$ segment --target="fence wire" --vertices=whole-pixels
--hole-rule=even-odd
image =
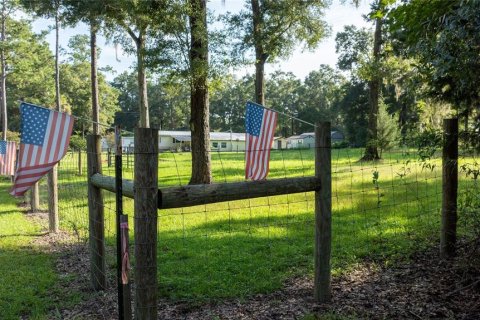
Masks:
[[[225,202],[158,211],[157,236],[158,293],[162,303],[193,302],[197,303],[227,298],[243,298],[280,289],[287,279],[311,278],[313,271],[315,205],[314,192],[303,193]],[[382,160],[374,162],[361,161],[363,149],[332,149],[332,266],[334,275],[344,272],[353,265],[367,259],[387,260],[404,257],[415,250],[438,243],[440,231],[442,188],[442,166],[441,153],[437,152],[426,160],[421,160],[414,146],[406,148],[383,151]],[[61,226],[75,233],[81,243],[88,240],[88,217],[86,153],[76,151],[68,154],[59,167],[59,200]],[[459,235],[470,237],[478,227],[479,163],[477,149],[460,145],[459,168]],[[311,149],[275,149],[271,154],[269,179],[313,176],[315,172],[314,158],[315,150]],[[191,171],[191,152],[174,152],[167,150],[158,153],[158,187],[184,186],[189,183]],[[214,183],[244,181],[245,155],[243,151],[211,152],[211,167]],[[116,260],[115,255],[115,194],[103,190],[104,201],[102,205],[105,213],[106,277],[110,292],[115,293]],[[134,273],[134,208],[132,199],[124,197],[124,213],[129,216],[130,235],[131,279]],[[123,156],[123,179],[134,180],[134,153],[129,150]],[[102,154],[103,175],[115,176],[114,154],[105,150]],[[106,299],[102,317],[108,318],[116,314],[115,299]]]

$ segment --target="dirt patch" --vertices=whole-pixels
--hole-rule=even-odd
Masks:
[[[334,278],[332,284],[333,299],[330,304],[319,305],[314,302],[312,295],[313,290],[312,279],[307,277],[292,279],[286,282],[283,289],[269,294],[256,295],[246,300],[231,300],[199,305],[184,302],[158,301],[159,319],[301,319],[307,315],[311,318],[321,319],[324,314],[360,319],[480,319],[480,265],[478,261],[478,252],[471,250],[476,247],[469,243],[463,243],[460,248],[458,258],[452,261],[443,260],[438,255],[438,248],[433,248],[413,254],[407,262],[399,264],[394,268],[381,267],[379,262],[365,262],[346,275]],[[117,319],[115,281],[110,277],[110,289],[101,293],[93,293],[90,288],[88,269],[88,253],[84,245],[74,248],[70,248],[62,254],[57,265],[61,273],[78,275],[68,284],[89,294],[89,298],[71,309],[60,311],[63,319]]]

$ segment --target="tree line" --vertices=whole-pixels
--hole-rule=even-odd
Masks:
[[[372,30],[349,25],[335,35],[338,58],[336,68],[322,65],[302,79],[281,71],[265,76],[265,64],[273,63],[290,56],[295,48],[314,49],[322,39],[330,35],[324,16],[329,1],[247,0],[242,10],[219,15],[209,12],[206,0],[2,0],[1,52],[2,70],[2,93],[7,95],[2,101],[2,129],[18,130],[18,113],[15,100],[23,99],[68,111],[99,122],[119,124],[130,130],[137,126],[167,129],[186,129],[192,132],[192,183],[210,183],[209,130],[243,131],[244,101],[251,100],[299,118],[311,121],[330,120],[335,128],[344,132],[350,145],[365,147],[364,160],[379,160],[382,151],[395,143],[407,144],[409,139],[420,130],[438,127],[443,117],[455,114],[462,118],[465,129],[474,132],[478,124],[479,91],[478,86],[480,21],[477,14],[480,1],[374,0],[367,18],[372,23]],[[62,61],[52,56],[45,41],[45,35],[32,32],[29,19],[11,19],[13,10],[22,10],[34,17],[41,16],[55,20],[55,30],[61,31],[60,26],[84,22],[90,26],[90,36],[78,36],[71,39]],[[96,34],[101,31],[108,39],[136,57],[135,70],[117,75],[110,84],[95,64],[100,53],[96,43]],[[308,125],[282,118],[277,129],[277,135],[287,136],[313,130]],[[79,134],[100,132],[101,128],[79,121],[74,130]],[[232,70],[245,65],[255,66],[254,75],[235,76]],[[357,1],[345,1],[345,5],[356,5]],[[223,1],[228,11],[229,1]]]

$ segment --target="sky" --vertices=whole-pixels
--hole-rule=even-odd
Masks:
[[[325,19],[327,23],[331,28],[331,33],[330,37],[323,40],[315,51],[311,52],[298,49],[286,60],[266,65],[265,70],[267,75],[277,70],[294,73],[298,78],[303,79],[307,76],[310,71],[317,70],[321,64],[325,64],[335,67],[337,56],[335,52],[335,33],[342,31],[344,26],[353,24],[359,27],[364,27],[371,28],[372,24],[364,20],[363,15],[369,12],[370,7],[368,0],[360,0],[360,6],[357,8],[347,2],[347,4],[341,4],[340,0],[332,0],[332,4],[325,13]],[[107,79],[112,80],[115,76],[132,67],[135,58],[126,54],[119,48],[116,50],[113,44],[107,43],[105,38],[101,35],[97,37],[98,45],[101,49],[101,54],[98,62],[100,68],[108,66],[112,67],[113,72],[107,74]],[[229,11],[234,12],[240,10],[244,4],[244,0],[226,0],[224,6],[221,0],[210,0],[208,3],[208,8],[219,14]],[[89,35],[89,29],[87,25],[81,23],[73,28],[63,28],[60,33],[60,46],[66,49],[69,38],[77,34],[84,34]],[[44,19],[39,19],[33,22],[34,31],[39,32],[46,29],[54,23]],[[54,51],[55,41],[55,35],[53,31],[48,34],[47,40],[52,51]],[[254,73],[254,66],[249,66],[235,71],[240,74]]]

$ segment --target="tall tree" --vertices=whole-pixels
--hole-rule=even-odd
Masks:
[[[2,0],[1,5],[1,13],[0,22],[1,26],[0,43],[0,92],[0,115],[2,126],[2,140],[7,140],[8,122],[7,100],[6,89],[6,83],[7,73],[6,67],[7,62],[6,60],[7,52],[6,54],[7,45],[6,47],[7,31],[7,18],[12,14],[16,7],[15,3],[10,0]]]
[[[70,38],[67,53],[67,62],[61,64],[61,85],[63,89],[62,98],[64,110],[69,110],[78,117],[85,119],[92,119],[92,114],[96,111],[91,108],[93,97],[90,90],[91,74],[90,51],[90,38],[86,35],[77,35]],[[99,71],[98,76],[98,84],[101,94],[98,103],[102,111],[98,116],[98,122],[109,124],[113,123],[114,114],[118,109],[118,90],[110,85],[106,80],[103,74]],[[93,131],[87,129],[90,123],[86,123],[80,119],[75,122],[74,131],[85,133]],[[96,134],[102,133],[101,129],[105,129],[102,126]],[[100,55],[100,51],[96,54]]]
[[[93,135],[98,135],[100,132],[100,114],[99,95],[98,70],[97,62],[98,58],[97,49],[97,34],[101,26],[102,19],[105,14],[105,7],[103,2],[97,1],[62,0],[69,20],[71,24],[75,24],[79,21],[86,22],[90,27],[90,77],[92,120]]]
[[[36,15],[48,18],[54,18],[55,24],[55,98],[57,111],[62,111],[60,93],[60,82],[59,41],[59,35],[61,23],[64,18],[63,12],[61,10],[63,9],[61,0],[39,0],[35,1],[21,0],[26,9],[33,11]],[[49,196],[48,200],[49,214],[49,231],[55,233],[59,231],[58,210],[58,205],[57,166],[54,166],[47,176],[48,180],[48,184]]]
[[[379,109],[379,101],[381,93],[381,88],[382,80],[380,72],[374,72],[371,76],[368,84],[369,86],[369,100],[370,108],[368,116],[367,145],[362,160],[367,161],[377,160],[380,159],[378,149],[377,126],[377,121]],[[377,4],[378,8],[377,7],[378,12],[375,17],[375,26],[373,46],[373,56],[372,54],[374,68],[378,70],[380,62],[381,56],[382,35],[383,15],[382,8],[383,10],[382,0],[378,0]]]
[[[255,89],[255,102],[265,105],[265,77],[264,68],[266,63],[275,61],[276,59],[288,57],[299,44],[303,44],[305,48],[313,49],[326,34],[328,28],[322,19],[328,2],[323,0],[300,1],[278,0],[251,0],[247,4],[246,9],[237,14],[227,16],[226,20],[231,26],[233,36],[239,40],[236,52],[243,55],[253,48],[256,74]]]
[[[390,30],[396,39],[400,53],[417,59],[420,72],[430,87],[430,95],[452,104],[458,111],[458,115],[463,118],[465,130],[470,130],[469,119],[476,110],[478,118],[475,125],[480,126],[480,93],[478,86],[480,75],[478,71],[480,67],[479,45],[480,41],[480,18],[478,14],[480,7],[480,1],[448,1],[436,0],[428,1],[413,0],[403,3],[392,10],[390,22]]]
[[[150,127],[150,120],[148,100],[147,72],[147,68],[163,63],[164,52],[171,40],[165,37],[166,31],[173,26],[167,26],[167,22],[172,14],[169,6],[171,1],[163,0],[140,1],[134,0],[105,0],[104,5],[106,17],[106,25],[109,32],[106,34],[117,43],[120,43],[126,52],[134,53],[137,59],[136,63],[138,80],[139,100],[139,113],[140,127],[146,128]],[[132,39],[134,43],[133,48],[131,44]],[[125,33],[128,34],[129,38],[125,37]]]
[[[192,172],[190,184],[211,183],[212,181],[211,169],[210,142],[209,107],[208,84],[208,73],[209,69],[208,56],[207,7],[207,0],[189,0],[190,52],[189,56],[190,60],[191,76],[191,113],[190,123],[192,151]]]
[[[6,28],[7,31],[4,49],[5,55],[6,74],[7,110],[9,122],[9,126],[11,130],[18,131],[20,127],[18,100],[23,100],[48,106],[54,106],[54,79],[51,72],[54,68],[54,61],[48,44],[45,39],[45,33],[36,34],[32,30],[30,22],[25,20],[15,20],[8,16],[6,23]]]

